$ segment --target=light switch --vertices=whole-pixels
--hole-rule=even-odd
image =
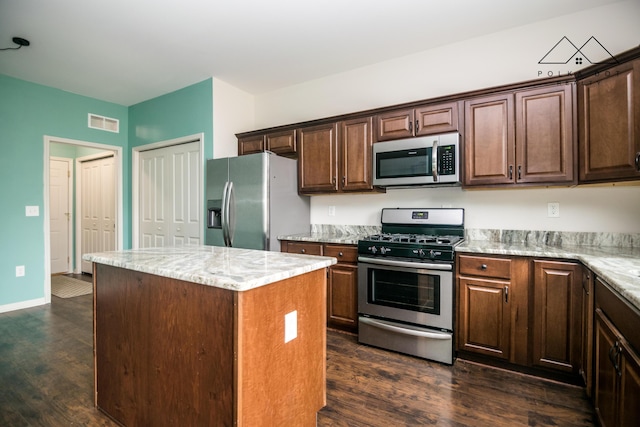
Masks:
[[[293,311],[285,315],[285,326],[284,341],[286,344],[297,337],[297,311]]]
[[[39,206],[26,206],[26,216],[28,217],[39,216]]]

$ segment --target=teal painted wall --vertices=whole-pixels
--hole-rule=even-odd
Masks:
[[[48,136],[123,147],[123,184],[124,248],[131,248],[131,148],[143,145],[204,132],[205,144],[205,158],[211,158],[213,151],[212,141],[213,125],[212,78],[171,93],[128,107],[78,95],[6,76],[0,74],[0,197],[0,222],[4,226],[0,243],[0,307],[41,299],[44,295],[45,276],[44,241],[44,135]],[[88,128],[87,123],[88,112],[119,119],[121,132],[117,134]],[[49,155],[73,158],[89,154],[84,148],[57,147],[53,143]],[[26,205],[39,205],[40,217],[25,217]],[[25,277],[15,278],[16,265],[25,265]]]
[[[123,161],[129,164],[128,139],[128,107],[94,99],[0,75],[0,171],[0,222],[2,226],[2,236],[0,240],[0,306],[43,298],[45,281],[44,270],[44,139],[45,135],[124,147]],[[87,128],[87,113],[93,113],[119,119],[122,131],[118,134]],[[25,209],[27,205],[39,206],[40,217],[25,217]],[[25,277],[15,278],[16,265],[25,265]],[[125,189],[130,187],[129,175],[125,170],[123,185]],[[125,219],[125,236],[130,234],[130,220]],[[124,200],[124,212],[130,211],[128,200]]]

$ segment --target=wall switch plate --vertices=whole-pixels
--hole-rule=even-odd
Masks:
[[[26,206],[25,211],[27,217],[38,216],[39,216],[39,206]]]
[[[549,203],[548,204],[548,217],[559,217],[560,215],[560,204],[557,202],[551,202]]]
[[[284,322],[285,320],[285,326],[284,341],[286,344],[297,337],[297,311],[293,311],[285,315]]]
[[[16,273],[16,277],[21,277],[25,276],[25,266],[16,266],[16,270],[15,268]]]
[[[335,216],[336,208],[335,206],[329,206],[328,209],[328,216]]]

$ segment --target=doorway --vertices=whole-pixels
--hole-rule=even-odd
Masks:
[[[49,136],[44,136],[44,210],[45,276],[44,291],[46,304],[51,302],[51,274],[58,272],[59,264],[54,268],[52,259],[60,255],[52,253],[58,249],[56,237],[52,238],[52,220],[59,217],[61,208],[53,206],[51,198],[52,194],[56,189],[52,190],[52,183],[51,172],[52,168],[51,157],[66,159],[71,162],[78,161],[109,157],[113,158],[113,164],[111,168],[113,173],[112,184],[109,191],[113,194],[114,206],[111,226],[114,249],[123,249],[123,230],[122,147],[100,144],[96,143]],[[78,206],[82,200],[77,187],[71,182],[72,190],[69,190],[69,198],[77,201],[68,208],[70,230],[66,231],[69,246],[68,253],[75,253],[75,257],[70,256],[67,272],[80,273],[82,269],[82,247],[80,219],[83,210],[82,206]],[[71,170],[70,174],[75,178],[76,185],[81,183],[80,169],[76,166],[76,171]],[[70,237],[75,233],[75,238]]]

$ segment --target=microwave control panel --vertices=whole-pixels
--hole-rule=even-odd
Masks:
[[[439,168],[438,173],[441,175],[455,175],[456,171],[455,164],[455,146],[453,145],[444,146],[438,147],[438,154],[439,160],[438,164]]]

